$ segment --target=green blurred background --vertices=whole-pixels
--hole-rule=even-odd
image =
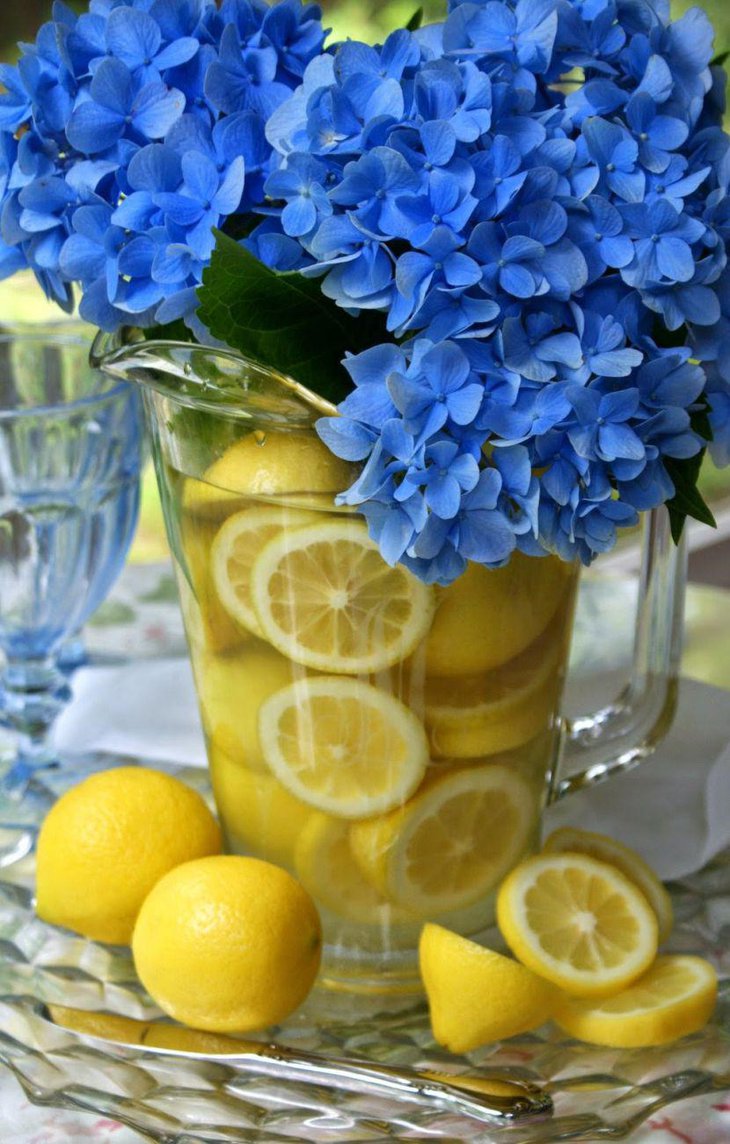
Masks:
[[[419,6],[423,7],[426,21],[439,18],[445,7],[444,0],[344,0],[324,0],[325,24],[332,29],[334,39],[349,37],[374,42],[381,40],[390,31],[405,24]],[[0,58],[12,62],[16,56],[18,40],[33,40],[38,27],[50,16],[51,0],[0,0]],[[0,322],[47,319],[54,311],[46,311],[33,278],[23,282],[16,278],[9,283],[0,283]],[[716,53],[730,49],[730,0],[701,0],[700,4],[687,0],[672,0],[677,16],[691,7],[701,6],[708,12],[716,30]],[[150,491],[145,497],[146,508],[135,549],[136,558],[154,558],[158,553],[159,519],[150,477]],[[730,468],[719,472],[708,459],[704,466],[702,477],[703,492],[716,508],[730,506]],[[85,0],[65,0],[69,6],[83,12],[88,6]]]

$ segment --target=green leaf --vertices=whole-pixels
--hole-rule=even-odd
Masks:
[[[718,54],[711,62],[711,67],[723,67],[727,61],[730,56],[730,49]]]
[[[293,272],[281,274],[273,272],[233,239],[218,231],[216,247],[209,267],[204,271],[203,284],[198,293],[200,300],[199,317],[214,336],[245,356],[288,375],[333,403],[339,402],[352,388],[349,377],[341,363],[347,351],[355,353],[381,341],[389,340],[382,315],[366,312],[355,319],[322,294],[320,282]]]
[[[664,465],[675,486],[675,496],[667,502],[673,539],[677,544],[681,538],[687,516],[713,527],[717,527],[714,516],[698,489],[697,483],[705,451],[704,449],[694,457],[684,459],[664,458]]]
[[[422,7],[419,7],[410,18],[405,25],[406,30],[410,32],[417,31],[422,25],[424,15],[424,11]]]

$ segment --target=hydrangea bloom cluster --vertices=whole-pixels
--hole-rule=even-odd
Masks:
[[[108,330],[128,321],[145,326],[183,316],[195,327],[195,290],[213,250],[212,228],[232,215],[260,216],[246,246],[271,269],[318,277],[324,295],[351,313],[382,312],[388,339],[345,362],[353,384],[336,417],[320,420],[319,434],[336,455],[362,463],[361,476],[340,499],[361,508],[386,560],[405,562],[426,580],[448,584],[472,559],[496,567],[516,550],[588,561],[613,545],[618,529],[675,495],[674,466],[701,452],[709,419],[716,460],[730,464],[730,141],[722,128],[724,72],[711,66],[713,29],[699,9],[671,23],[668,0],[452,0],[445,21],[414,31],[398,30],[376,48],[352,40],[325,50],[318,9],[287,0],[270,7],[248,0],[91,0],[90,13],[77,18],[58,0],[53,18],[15,68],[0,71],[7,94],[0,97],[0,273],[30,264],[50,295],[66,302],[71,281],[82,284],[82,314]]]
[[[48,295],[66,308],[72,305],[71,283],[81,285],[81,316],[107,330],[126,324],[148,326],[195,314],[197,288],[214,246],[213,229],[229,216],[248,211],[264,202],[263,184],[275,161],[264,134],[265,121],[299,84],[307,63],[321,52],[324,38],[318,7],[287,0],[270,7],[259,0],[203,0],[91,0],[89,12],[77,17],[61,0],[55,0],[52,21],[42,27],[34,45],[23,45],[19,66],[0,65],[0,173],[0,276],[30,265]]]
[[[415,32],[397,31],[379,48],[349,42],[307,66],[302,86],[268,119],[267,136],[283,159],[265,187],[282,208],[251,236],[253,250],[272,265],[321,276],[322,291],[352,313],[371,308],[385,312],[394,343],[376,346],[346,362],[355,387],[336,417],[320,423],[320,433],[335,454],[364,463],[361,475],[343,499],[361,506],[387,560],[404,560],[426,579],[448,583],[472,560],[496,566],[516,548],[588,561],[614,543],[617,530],[675,493],[665,460],[692,457],[705,444],[691,415],[708,401],[718,459],[728,460],[730,399],[729,142],[721,127],[721,83],[711,73],[712,28],[699,9],[671,24],[668,0],[455,0],[445,22]]]

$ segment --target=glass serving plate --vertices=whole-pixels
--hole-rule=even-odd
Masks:
[[[320,995],[271,1035],[277,1044],[330,1058],[354,1058],[366,1065],[425,1070],[453,1076],[497,1072],[520,1083],[531,1082],[550,1094],[555,1109],[551,1117],[494,1127],[453,1111],[416,1092],[402,1098],[381,1090],[357,1091],[344,1072],[334,1084],[304,1078],[282,1058],[274,1070],[251,1062],[109,1042],[65,1028],[52,1020],[53,1005],[68,1006],[150,1021],[163,1018],[136,980],[129,950],[94,943],[38,921],[33,910],[34,861],[29,854],[0,871],[0,1060],[12,1070],[32,1103],[92,1111],[120,1121],[152,1140],[173,1144],[293,1140],[350,1141],[446,1139],[498,1144],[625,1138],[662,1108],[680,1099],[730,1088],[730,852],[699,874],[672,886],[676,921],[670,949],[709,956],[724,979],[714,1020],[701,1032],[665,1048],[625,1051],[589,1047],[567,1038],[552,1026],[457,1058],[434,1046],[424,1005],[370,1015],[335,1008],[325,1023],[314,1018],[324,1004]],[[48,771],[38,811],[75,779]],[[207,795],[207,777],[202,770],[175,768],[174,773]]]

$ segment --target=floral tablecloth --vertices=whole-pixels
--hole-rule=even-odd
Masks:
[[[173,579],[168,565],[129,565],[111,597],[88,626],[85,635],[88,652],[96,662],[113,662],[135,657],[175,656],[186,652]],[[0,1066],[0,1144],[72,1144],[87,1140],[97,1144],[140,1144],[144,1136],[104,1116],[31,1105],[13,1076]],[[581,594],[573,659],[573,671],[618,669],[625,662],[632,624],[632,605],[635,589],[631,581],[615,580],[607,592],[599,577],[587,577]],[[696,678],[730,688],[730,599],[718,590],[689,589],[685,670]],[[632,1144],[730,1144],[730,1084],[726,1090],[681,1101],[649,1119],[630,1139]],[[601,641],[589,638],[600,614]]]

